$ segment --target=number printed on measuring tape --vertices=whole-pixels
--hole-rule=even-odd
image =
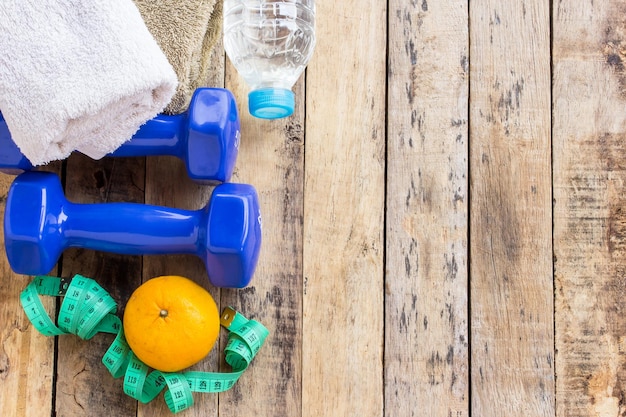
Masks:
[[[55,336],[65,334],[65,332],[58,328],[50,318],[45,309],[37,293],[38,290],[36,281],[34,281],[27,286],[20,296],[20,301],[28,319],[39,332],[47,336]]]

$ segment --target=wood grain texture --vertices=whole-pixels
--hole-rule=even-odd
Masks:
[[[233,181],[250,183],[258,189],[263,219],[263,243],[257,271],[250,287],[239,290],[216,289],[209,284],[203,263],[192,255],[129,257],[73,248],[64,252],[59,275],[85,274],[99,281],[120,304],[120,315],[131,291],[148,278],[165,274],[185,275],[206,286],[221,307],[229,305],[266,325],[272,333],[248,370],[232,390],[219,395],[195,394],[196,405],[180,415],[188,416],[507,417],[626,417],[626,322],[623,305],[626,294],[626,3],[616,0],[501,1],[349,0],[317,4],[317,48],[305,75],[295,86],[297,108],[293,117],[272,122],[251,118],[247,109],[248,87],[225,59],[219,44],[206,85],[231,88],[237,98],[242,122],[241,146]],[[17,297],[30,278],[13,274],[4,255],[0,260],[0,408],[3,416],[171,416],[161,395],[149,405],[140,405],[122,393],[122,380],[113,380],[100,361],[113,336],[101,334],[86,342],[72,336],[49,338],[38,334],[26,320]],[[67,174],[67,197],[77,202],[135,201],[192,210],[207,204],[213,188],[190,182],[182,162],[170,157],[105,159],[98,161],[74,154],[62,172],[60,162],[49,169]],[[193,369],[230,371],[221,354],[227,338],[224,330],[215,350]],[[0,173],[0,203],[4,203],[12,177]],[[45,297],[46,309],[55,315],[55,300]]]
[[[626,56],[626,3],[619,1],[600,2],[564,0],[554,4],[553,17],[554,43],[553,47],[554,171],[554,239],[556,292],[557,416],[626,416],[626,387],[625,352],[626,320],[624,314],[626,247],[626,199],[624,191],[626,180],[626,74],[624,63]]]
[[[304,208],[304,244],[303,248],[304,288],[303,323],[303,416],[349,416],[370,417],[383,415],[383,344],[384,246],[383,233],[385,190],[385,157],[386,3],[376,0],[317,3],[317,51],[307,69],[307,79]]]
[[[470,1],[470,197],[470,232],[471,372],[472,414],[478,416],[553,416],[555,412],[551,208],[550,113],[550,19],[549,2],[537,0],[513,3],[488,0]]]
[[[390,2],[388,92],[387,190],[385,360],[385,415],[390,416],[467,416],[469,412],[469,339],[467,294],[468,274],[468,85],[469,59],[467,2],[408,2],[396,0]]]
[[[147,175],[145,199],[148,204],[187,210],[197,210],[209,203],[211,194],[214,187],[195,184],[189,179],[183,162],[173,157],[161,157],[147,158]],[[199,257],[192,255],[153,255],[143,257],[143,282],[158,276],[169,275],[179,275],[189,278],[207,290],[212,295],[221,313],[220,302],[220,290],[210,283],[205,265]],[[217,416],[218,406],[218,395],[194,393],[194,406],[184,412],[188,416]],[[158,398],[147,404],[139,404],[137,416],[169,416],[171,412],[160,394]],[[219,371],[219,358],[223,347],[217,342],[208,356],[189,369],[195,371],[215,372]]]
[[[90,340],[84,341],[73,335],[59,336],[56,393],[56,416],[99,415],[134,416],[136,412],[137,402],[123,393],[123,380],[114,379],[100,361],[114,339],[113,335],[99,334]],[[67,180],[65,188],[67,198],[76,203],[144,202],[145,158],[106,158],[96,161],[80,154],[73,154],[67,161]],[[141,283],[141,257],[120,255],[76,248],[65,250],[63,255],[61,276],[71,277],[78,273],[96,280],[118,302],[118,314],[122,317],[123,309],[133,289]]]
[[[233,181],[252,184],[256,188],[261,206],[262,226],[262,245],[258,264],[251,286],[241,290],[222,290],[222,304],[232,306],[248,317],[257,320],[266,326],[270,332],[265,344],[246,373],[230,391],[220,395],[220,415],[265,416],[284,416],[297,417],[301,416],[302,340],[302,243],[304,148],[304,76],[299,80],[294,89],[296,106],[293,115],[288,118],[269,121],[252,117],[248,112],[248,87],[228,60],[226,70],[226,87],[232,90],[238,101],[242,127],[240,151]],[[222,371],[229,371],[228,365],[223,364]]]
[[[188,176],[183,160],[171,156],[146,157],[146,170],[145,203],[149,204],[187,210],[197,210],[208,204],[214,187],[195,184]],[[158,255],[158,256],[143,256],[143,282],[152,278],[165,275],[179,275],[191,279],[211,293],[221,313],[219,289],[210,284],[205,265],[199,257],[192,255]],[[193,393],[194,406],[184,412],[186,416],[218,416],[218,395]],[[224,87],[224,60],[221,42],[213,50],[211,57],[211,69],[205,76],[204,87]],[[208,356],[189,369],[194,371],[219,372],[220,356],[224,346],[217,342]],[[157,399],[147,404],[138,404],[137,416],[172,416],[161,394]]]
[[[21,291],[30,283],[31,277],[14,274],[5,259],[0,265],[0,274],[2,281],[0,285],[0,342],[0,406],[2,415],[24,417],[37,415],[44,416],[51,415],[53,400],[54,347],[54,338],[43,336],[32,326],[23,311],[19,299]],[[14,176],[2,174],[0,178],[0,214],[4,217],[6,197]],[[41,301],[49,314],[55,316],[55,300],[51,297],[43,297]],[[4,247],[4,234],[0,244]]]

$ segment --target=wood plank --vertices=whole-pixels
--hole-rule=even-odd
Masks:
[[[4,255],[0,263],[0,272],[2,279],[0,286],[0,363],[0,405],[4,416],[51,416],[53,400],[54,347],[54,338],[41,335],[30,323],[23,312],[19,299],[21,291],[30,283],[31,277],[14,274]],[[1,217],[4,217],[6,197],[14,176],[0,174],[0,200],[2,204],[0,211]],[[55,316],[55,300],[51,297],[41,297],[42,303],[51,317]],[[0,243],[4,249],[4,235],[2,231]]]
[[[232,90],[238,102],[242,125],[241,146],[233,181],[252,184],[259,194],[263,224],[262,247],[256,272],[250,286],[241,290],[222,290],[222,304],[232,306],[248,317],[257,320],[266,326],[270,332],[265,344],[246,372],[232,390],[220,395],[219,415],[264,416],[268,415],[298,417],[302,414],[301,394],[302,294],[302,240],[304,153],[304,76],[294,87],[296,109],[289,118],[270,121],[254,118],[249,114],[247,96],[249,88],[228,60],[226,70],[226,87]],[[228,371],[229,367],[225,364],[221,370]]]
[[[491,0],[479,0],[470,2],[470,232],[471,372],[472,414],[479,416],[554,416],[554,362],[551,210],[550,111],[550,11],[548,1],[503,2]]]
[[[616,416],[625,414],[626,376],[624,295],[626,291],[625,272],[626,247],[624,243],[626,219],[624,187],[626,180],[626,73],[624,65],[626,58],[626,4],[622,1],[607,1],[603,2],[564,0],[554,4],[553,19],[554,199],[554,234],[556,301],[556,334],[557,416]]]
[[[192,182],[188,177],[183,162],[172,157],[154,157],[147,160],[146,203],[167,207],[189,210],[199,209],[208,203],[213,187],[198,185]],[[199,257],[191,255],[156,255],[143,257],[143,282],[154,277],[165,275],[179,275],[189,278],[207,290],[213,297],[220,311],[220,290],[210,284],[205,266]],[[186,416],[217,416],[218,406],[218,395],[194,393],[194,406],[184,412]],[[138,404],[137,416],[171,416],[171,412],[160,394],[160,396],[148,404]],[[206,358],[189,369],[195,371],[219,372],[220,356],[223,346],[217,343]]]
[[[469,48],[468,41],[468,6],[466,1],[443,2],[409,2],[394,0],[389,5],[389,30],[387,191],[385,361],[385,415],[392,416],[422,415],[447,417],[469,415],[469,338],[467,297],[468,271],[468,97]]]
[[[307,71],[305,147],[304,224],[303,268],[304,272],[303,349],[303,416],[383,416],[383,357],[384,267],[383,263],[384,243],[385,163],[385,112],[387,4],[377,0],[350,0],[341,2],[317,3],[317,44],[315,53]]]
[[[149,204],[188,210],[196,210],[207,205],[214,187],[195,184],[189,179],[183,160],[170,156],[146,157],[146,172],[145,203]],[[210,284],[205,266],[199,257],[191,255],[161,255],[157,256],[143,256],[143,282],[151,278],[164,275],[179,275],[191,279],[203,287],[213,296],[220,311],[220,290]],[[212,64],[211,69],[206,75],[202,86],[224,87],[224,53],[221,42],[213,48],[210,60]],[[203,416],[218,415],[218,395],[193,393],[194,405],[184,413],[189,416]],[[208,356],[190,369],[196,371],[215,372],[219,371],[221,352],[224,346],[217,342]],[[148,404],[139,404],[137,416],[172,416],[161,394],[158,398]]]
[[[131,416],[136,414],[137,402],[123,393],[123,381],[112,377],[100,361],[113,340],[113,336],[101,334],[86,342],[73,335],[59,336],[56,394],[56,416],[101,415]],[[145,158],[106,158],[96,161],[80,154],[72,154],[67,162],[66,196],[69,200],[77,203],[144,202]],[[69,277],[79,274],[95,279],[118,303],[118,311],[121,318],[124,307],[131,293],[141,283],[141,257],[120,255],[76,248],[65,250],[62,260],[62,276]]]

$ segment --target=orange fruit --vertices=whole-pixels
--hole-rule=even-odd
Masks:
[[[124,334],[129,345],[135,355],[148,366],[164,372],[176,372],[193,365],[201,360],[210,352],[216,341],[219,333],[220,319],[216,303],[207,290],[189,279],[179,276],[161,276],[146,281],[133,292],[125,308],[123,319]]]

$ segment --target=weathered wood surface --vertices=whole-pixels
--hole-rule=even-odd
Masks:
[[[626,262],[626,74],[624,64],[626,57],[626,3],[620,1],[584,2],[566,0],[554,3],[553,48],[553,78],[554,220],[554,247],[555,255],[557,415],[574,417],[589,416],[626,416],[626,356],[625,280]]]
[[[550,11],[548,1],[503,2],[488,0],[470,2],[470,207],[470,283],[471,373],[472,413],[477,416],[554,416],[554,348],[553,313],[550,108]]]
[[[378,0],[350,0],[339,2],[317,3],[317,52],[307,70],[305,146],[304,224],[303,264],[304,286],[302,360],[302,415],[308,417],[335,415],[350,416],[380,416],[383,412],[383,369],[384,231],[385,113],[386,3]]]
[[[467,2],[409,2],[397,0],[390,2],[388,90],[387,181],[385,321],[385,411],[387,416],[467,416],[469,412],[469,351],[467,279],[468,275],[468,85],[469,73],[468,14]]]
[[[213,187],[196,184],[187,177],[184,161],[170,156],[146,158],[145,203],[159,206],[172,207],[189,210],[196,210],[205,206],[209,201]],[[143,281],[162,275],[181,275],[191,279],[208,290],[215,300],[220,312],[222,308],[220,300],[221,290],[211,285],[207,278],[206,268],[200,258],[192,255],[169,255],[165,256],[143,256],[142,275]],[[207,417],[218,415],[218,395],[194,395],[194,406],[185,412],[187,416]],[[224,53],[220,43],[212,53],[213,70],[206,76],[205,85],[213,87],[224,87]],[[220,364],[220,353],[225,345],[225,341],[220,340],[209,356],[195,366],[195,371],[218,372]],[[139,404],[137,417],[147,417],[171,414],[164,401],[153,401],[147,404]]]
[[[218,395],[194,395],[196,404],[184,416],[478,416],[614,417],[626,415],[624,358],[626,330],[624,318],[624,195],[626,148],[626,6],[622,1],[459,1],[352,0],[318,4],[318,43],[313,60],[295,89],[297,107],[293,117],[273,122],[254,119],[247,112],[247,87],[217,47],[207,85],[229,87],[238,99],[242,123],[241,147],[233,181],[252,183],[259,191],[263,220],[263,247],[253,285],[243,290],[216,289],[208,283],[202,261],[190,256],[121,256],[76,249],[66,251],[56,273],[67,277],[79,272],[97,279],[123,306],[133,290],[149,277],[173,273],[186,275],[208,288],[221,308],[230,305],[265,324],[272,333],[249,370],[231,391]],[[18,296],[30,279],[12,273],[3,255],[0,260],[0,411],[3,416],[170,416],[162,397],[142,406],[122,394],[122,380],[113,380],[99,362],[113,337],[101,334],[86,342],[72,336],[46,338],[35,332],[21,311]],[[92,160],[75,154],[66,163],[45,167],[62,175],[68,197],[77,202],[135,201],[193,210],[205,205],[213,188],[191,183],[180,161],[165,157]],[[220,345],[195,369],[227,371]],[[0,197],[4,201],[12,177],[0,175]],[[54,315],[55,301],[46,299],[46,307]]]
[[[255,120],[248,112],[247,95],[249,88],[230,64],[226,67],[226,86],[239,98],[242,123],[242,142],[233,181],[254,184],[259,194],[261,205],[263,244],[253,286],[243,290],[222,290],[222,304],[230,305],[267,326],[271,333],[254,363],[265,363],[262,367],[253,366],[232,390],[220,395],[219,408],[220,415],[265,416],[290,416],[297,417],[301,415],[302,341],[302,304],[303,292],[302,255],[304,148],[304,79],[295,86],[296,107],[291,118],[272,121]]]

